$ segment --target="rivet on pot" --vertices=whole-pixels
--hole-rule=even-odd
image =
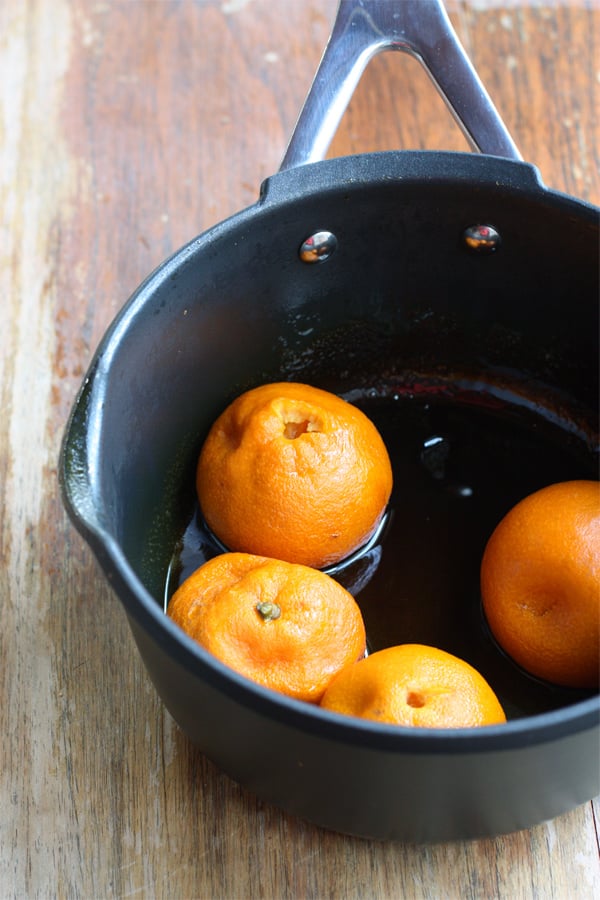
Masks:
[[[465,229],[463,236],[463,240],[468,249],[478,253],[486,254],[492,253],[496,251],[500,245],[501,239],[499,232],[492,225],[474,225]]]
[[[300,259],[304,262],[309,263],[323,262],[331,256],[337,247],[337,239],[334,234],[328,231],[319,231],[307,238],[300,247],[299,252]]]

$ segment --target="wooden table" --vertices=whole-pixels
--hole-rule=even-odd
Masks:
[[[0,381],[1,615],[0,897],[345,898],[590,898],[600,895],[597,808],[592,802],[538,828],[497,839],[429,846],[375,843],[327,833],[270,807],[241,790],[192,747],[160,706],[133,644],[125,618],[89,551],[67,521],[57,490],[57,457],[67,414],[97,341],[132,290],[167,254],[199,232],[256,200],[260,180],[277,169],[334,18],[335,0],[4,0],[0,5],[0,159],[1,223]],[[458,32],[526,159],[537,162],[547,185],[600,203],[599,128],[600,9],[597,0],[453,0],[447,5]],[[391,148],[465,149],[465,142],[419,66],[408,57],[390,54],[371,63],[333,144],[332,154]]]

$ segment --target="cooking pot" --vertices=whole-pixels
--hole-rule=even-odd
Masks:
[[[500,834],[534,825],[584,802],[599,793],[600,701],[597,694],[560,690],[532,679],[507,660],[486,630],[478,594],[478,563],[496,521],[525,493],[553,480],[597,476],[598,209],[545,187],[536,168],[523,162],[459,43],[440,2],[342,0],[331,37],[279,172],[263,182],[258,202],[191,241],[152,273],[125,305],[102,339],[76,400],[62,446],[60,476],[65,506],[120,597],[142,658],[162,700],[178,724],[221,769],[262,798],[330,829],[372,838],[432,841]],[[372,646],[415,641],[436,644],[476,664],[500,694],[509,716],[508,724],[475,729],[411,729],[340,716],[262,688],[225,667],[184,634],[164,613],[164,598],[189,566],[221,550],[198,518],[193,490],[198,450],[212,422],[229,401],[247,387],[274,380],[306,381],[341,394],[372,414],[391,450],[396,486],[384,528],[372,543],[331,573],[350,586],[362,605]],[[478,153],[386,152],[320,160],[368,58],[385,48],[409,52],[425,65]]]

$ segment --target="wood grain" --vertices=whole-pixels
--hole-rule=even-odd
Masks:
[[[68,523],[58,495],[56,472],[59,446],[71,404],[101,334],[133,289],[165,256],[199,232],[256,200],[261,180],[276,170],[333,22],[335,0],[5,0],[0,6],[0,397],[4,414],[0,422],[0,571],[2,727],[0,739],[0,897],[345,898],[591,898],[600,895],[597,806],[593,802],[536,829],[496,839],[421,847],[368,842],[325,832],[254,799],[230,781],[189,744],[159,704],[132,641],[123,613],[87,548]],[[453,0],[447,5],[459,34],[526,159],[537,163],[548,186],[600,203],[599,129],[600,6],[593,0],[531,1]],[[375,60],[367,71],[334,140],[331,155],[392,148],[464,149],[464,140],[416,62],[393,53]]]

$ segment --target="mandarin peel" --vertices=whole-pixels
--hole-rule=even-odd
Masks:
[[[193,638],[216,657],[236,671],[264,686],[307,702],[318,702],[331,679],[344,667],[365,653],[366,639],[363,619],[355,600],[344,588],[325,573],[300,565],[242,553],[225,553],[208,561],[189,577],[174,594],[168,605],[168,614]]]
[[[498,524],[487,542],[481,565],[481,590],[484,612],[491,632],[497,643],[518,666],[535,677],[561,686],[588,689],[598,687],[600,672],[600,487],[597,482],[581,480],[549,485],[524,498],[511,509]]]
[[[423,645],[404,644],[379,650],[352,666],[348,666],[332,682],[321,700],[321,706],[332,711],[389,724],[417,727],[450,728],[479,726],[505,723],[506,716],[492,688],[478,672],[466,662],[439,649]]]
[[[380,523],[392,491],[392,469],[385,445],[373,423],[356,407],[332,393],[303,384],[288,382],[263,385],[239,396],[215,421],[200,452],[196,484],[200,506],[207,525],[227,549],[268,556],[319,568],[338,563],[368,541]]]

